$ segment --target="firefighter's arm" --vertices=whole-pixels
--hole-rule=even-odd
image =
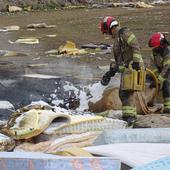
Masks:
[[[124,31],[123,37],[124,39],[127,43],[132,49],[133,53],[133,62],[139,63],[143,63],[143,59],[141,54],[139,44],[136,37],[131,31],[127,29],[127,30]]]
[[[161,72],[158,77],[158,79],[160,82],[160,84],[163,84],[164,80],[168,78],[168,75],[170,71],[170,54],[164,58],[163,63],[163,67]]]
[[[116,65],[112,62],[110,63],[110,67],[109,71],[106,72],[103,76],[101,82],[101,84],[105,86],[109,84],[111,77],[113,77],[116,73],[117,71],[118,73],[118,66]]]
[[[159,75],[159,70],[157,66],[154,61],[154,56],[151,56],[150,61],[150,62],[149,66],[148,66],[151,71],[152,69],[152,71],[156,76],[157,78]]]

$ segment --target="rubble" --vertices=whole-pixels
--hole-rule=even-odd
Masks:
[[[54,154],[63,155],[76,154],[78,153],[71,149],[76,147],[80,148],[93,145],[94,142],[103,130],[110,129],[125,128],[127,123],[121,120],[115,119],[104,118],[100,116],[86,115],[72,115],[59,111],[58,108],[51,106],[44,102],[34,102],[12,113],[7,123],[2,123],[1,128],[2,133],[6,134],[11,137],[8,137],[1,134],[0,141],[1,145],[0,150],[3,151],[13,150],[18,152],[22,151],[31,152],[40,152]],[[84,154],[87,156],[88,153],[81,151],[82,156]],[[48,135],[48,137],[42,137],[43,134]]]
[[[112,7],[124,7],[139,8],[151,8],[155,6],[148,4],[147,3],[138,1],[139,2],[129,2],[119,3],[115,3],[111,4],[114,6]]]
[[[165,128],[170,127],[170,118],[167,116],[163,114],[151,114],[149,115],[144,115],[146,116],[140,115],[138,115],[137,120],[134,125],[135,128]]]

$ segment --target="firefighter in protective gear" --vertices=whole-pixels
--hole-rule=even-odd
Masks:
[[[126,27],[122,28],[120,27],[118,22],[114,17],[108,16],[102,20],[100,24],[102,33],[110,34],[114,40],[113,47],[113,53],[115,61],[115,64],[111,63],[110,66],[110,70],[104,74],[103,79],[102,77],[101,84],[104,85],[108,85],[110,78],[114,76],[116,72],[118,72],[123,73],[126,67],[128,67],[131,62],[132,64],[132,68],[137,70],[144,66],[143,64],[143,60],[141,54],[139,45],[136,36],[127,28]],[[136,118],[136,107],[134,103],[130,103],[129,98],[134,94],[134,90],[122,90],[120,87],[119,94],[122,104],[123,120],[127,121],[129,123],[133,122]]]
[[[160,87],[159,89],[162,90],[164,101],[164,113],[170,113],[170,48],[169,43],[165,37],[166,36],[162,33],[158,32],[157,33],[153,33],[150,38],[149,41],[148,45],[152,48],[152,53],[153,55],[151,59],[151,68],[157,77],[159,81]]]

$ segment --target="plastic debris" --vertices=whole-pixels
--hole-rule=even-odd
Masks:
[[[170,156],[168,156],[163,158],[162,158],[151,162],[147,164],[145,164],[141,166],[138,167],[138,166],[132,169],[133,170],[169,170],[170,164]]]
[[[55,25],[48,25],[45,23],[35,23],[27,25],[27,28],[53,28],[57,26]]]
[[[95,145],[100,145],[118,143],[170,143],[170,128],[136,128],[134,129],[124,129],[108,130],[103,132],[96,140],[94,144]]]
[[[51,79],[62,78],[59,76],[45,75],[42,74],[25,74],[24,77],[34,78],[47,79]]]
[[[124,7],[139,8],[151,8],[155,6],[148,4],[144,2],[124,2],[122,3],[112,3],[113,7]]]
[[[20,29],[20,27],[18,26],[12,25],[14,26],[10,26],[2,27],[0,28],[0,32],[14,31],[16,31]]]
[[[48,66],[48,63],[41,63],[37,64],[29,64],[28,67],[37,67]]]
[[[97,131],[95,132],[88,132],[80,134],[75,134],[69,135],[62,137],[64,136],[57,137],[53,137],[53,140],[50,140],[34,144],[35,143],[24,143],[20,145],[15,148],[15,151],[26,151],[41,152],[54,154],[58,154],[56,153],[59,152],[69,147],[80,147],[91,146],[96,138],[102,133]]]
[[[116,144],[111,144],[95,146],[92,146],[85,148],[84,149],[93,154],[98,155],[113,157],[116,157],[120,159],[121,161],[122,162],[133,168],[139,166],[141,166],[152,161],[169,156],[170,150],[170,144],[160,143],[118,143]],[[159,168],[155,170],[167,170],[169,169],[162,169],[158,167]],[[147,168],[143,170],[154,170],[156,169],[154,169]]]
[[[27,54],[14,51],[0,50],[0,56],[3,57],[7,57],[20,56],[26,56]]]
[[[104,43],[98,44],[90,43],[88,44],[83,45],[80,47],[85,48],[95,49],[98,48],[105,49],[112,48],[112,45],[106,44],[102,44]]]
[[[105,118],[101,116],[95,116],[84,114],[86,115],[69,115],[70,119],[70,122],[67,122],[63,124],[60,123],[62,122],[55,122],[50,124],[50,126],[42,133],[49,135],[60,134],[74,134],[86,132],[93,131],[102,131],[106,129],[113,129],[126,128],[127,124],[126,122],[121,120],[115,119]]]
[[[31,44],[29,45],[34,44],[38,44],[39,42],[40,41],[36,38],[21,38],[19,39],[18,39],[15,41],[8,40],[9,43],[14,44]]]
[[[8,11],[9,12],[18,12],[22,11],[22,8],[21,8],[17,6],[11,6],[7,5]]]
[[[69,147],[65,149],[63,149],[63,150],[56,153],[57,155],[64,156],[74,156],[89,157],[93,157],[93,155],[83,149],[79,147]]]
[[[55,34],[48,34],[50,35],[46,35],[46,37],[53,38],[57,37],[56,36]]]
[[[67,41],[65,45],[64,46],[60,46],[58,50],[58,54],[64,54],[73,55],[84,54],[88,53],[83,49],[80,49],[76,48],[76,47],[75,43],[71,42],[72,41]]]
[[[16,112],[12,114],[10,119],[9,119],[7,128],[3,130],[4,132],[12,137],[17,140],[22,139],[28,139],[38,135],[46,129],[54,119],[58,117],[63,118],[67,121],[71,120],[70,119],[70,117],[66,114],[59,112],[54,112],[51,110],[37,110],[33,109],[26,112],[20,113],[21,112]]]
[[[11,150],[15,147],[15,143],[13,139],[0,133],[0,151],[9,151]]]
[[[8,101],[4,101],[0,100],[0,109],[7,109],[14,108],[14,106]]]

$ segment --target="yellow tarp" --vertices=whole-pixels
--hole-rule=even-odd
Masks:
[[[71,42],[72,41],[67,41],[65,45],[64,46],[60,46],[58,50],[59,54],[64,54],[73,55],[86,54],[87,53],[84,49],[80,49],[76,48],[76,47],[75,43]]]

